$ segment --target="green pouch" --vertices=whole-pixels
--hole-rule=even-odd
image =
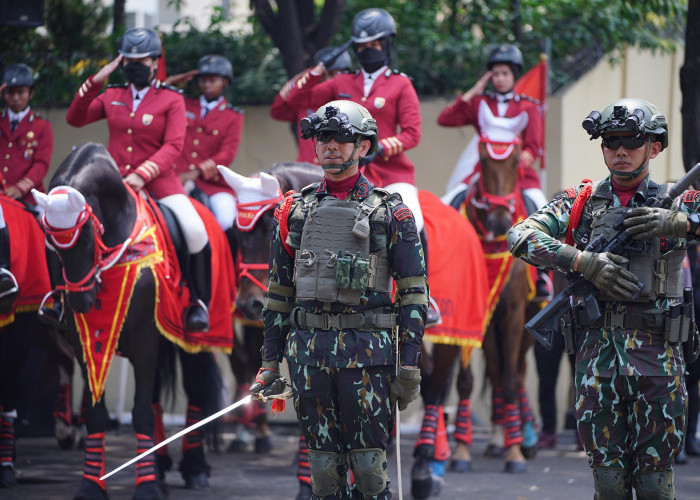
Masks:
[[[355,257],[352,268],[351,284],[350,289],[362,291],[366,290],[369,282],[370,268],[370,260],[362,258],[359,255]]]
[[[336,286],[341,289],[346,289],[351,288],[352,283],[351,279],[353,263],[353,256],[343,256],[343,252],[341,249],[338,253],[338,257],[336,263]]]

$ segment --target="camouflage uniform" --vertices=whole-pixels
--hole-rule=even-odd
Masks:
[[[270,286],[263,315],[265,327],[265,338],[262,353],[262,361],[280,361],[286,356],[289,364],[298,419],[309,449],[338,453],[344,463],[337,463],[343,483],[347,467],[346,456],[351,450],[373,448],[385,450],[393,423],[392,408],[389,401],[390,388],[395,372],[395,355],[390,328],[371,331],[352,328],[308,329],[290,326],[290,312],[279,312],[280,304],[294,305],[291,315],[298,311],[302,313],[344,315],[368,311],[385,314],[395,312],[401,340],[400,352],[402,364],[415,366],[418,362],[427,306],[420,304],[406,304],[395,310],[390,293],[365,291],[358,306],[350,306],[339,303],[324,303],[314,300],[302,300],[285,291],[294,288],[294,251],[299,250],[303,226],[308,216],[301,201],[313,196],[319,200],[330,195],[324,180],[302,190],[301,195],[288,196],[276,209],[270,263]],[[420,242],[410,210],[396,198],[387,196],[385,216],[379,220],[374,215],[370,220],[370,253],[386,247],[393,280],[425,275],[425,265]],[[361,174],[348,199],[360,201],[368,197],[375,188]],[[346,485],[334,495],[323,498],[350,498],[350,490]],[[423,294],[428,291],[419,286],[401,292]],[[389,486],[374,498],[390,498]]]
[[[685,368],[681,344],[665,341],[663,333],[618,327],[604,328],[581,328],[577,341],[576,366],[576,399],[575,408],[579,434],[588,455],[590,466],[624,469],[633,473],[671,470],[674,457],[680,452],[685,425],[686,389],[683,376]],[[583,185],[558,193],[550,203],[528,218],[547,228],[546,232],[536,229],[517,250],[517,256],[540,268],[556,269],[559,255],[564,245],[558,240],[566,235],[573,203]],[[593,191],[584,208],[579,226],[572,232],[577,249],[584,249],[590,235],[591,205],[602,199],[608,208],[622,206],[608,176]],[[651,181],[648,175],[641,183],[627,207],[645,206]],[[687,191],[681,198],[679,210],[684,212],[697,211],[700,200],[699,192]],[[662,251],[685,248],[688,242],[694,243],[694,238],[662,238]],[[633,306],[619,302],[601,302],[601,313],[606,310],[620,313]],[[668,309],[669,299],[660,296],[655,302],[644,304],[644,309]]]

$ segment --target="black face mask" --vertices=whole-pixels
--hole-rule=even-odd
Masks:
[[[142,88],[148,85],[151,80],[151,69],[150,67],[138,62],[128,62],[124,67],[124,72],[128,81],[138,88]]]
[[[368,47],[357,53],[358,60],[365,71],[369,73],[372,73],[376,71],[386,64],[386,55],[384,51],[381,51],[374,48]]]

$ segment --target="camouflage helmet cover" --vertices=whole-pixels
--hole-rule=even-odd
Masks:
[[[122,39],[119,53],[126,57],[136,59],[146,57],[159,57],[162,52],[162,44],[158,35],[154,30],[146,28],[132,28],[125,33]]]

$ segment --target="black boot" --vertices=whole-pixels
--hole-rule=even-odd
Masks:
[[[209,319],[208,306],[210,301],[211,287],[211,249],[208,243],[204,249],[197,253],[190,255],[189,276],[191,302],[185,311],[184,327],[187,332],[201,331],[205,332],[209,330]]]
[[[15,278],[10,269],[10,244],[8,228],[6,226],[0,229],[0,312],[9,312],[18,294],[18,286]]]
[[[439,324],[442,322],[440,311],[436,301],[429,297],[429,302],[427,312],[425,328],[429,328]],[[426,277],[428,274],[428,250],[427,235],[424,227],[420,232],[419,235],[423,251],[426,273]]]

